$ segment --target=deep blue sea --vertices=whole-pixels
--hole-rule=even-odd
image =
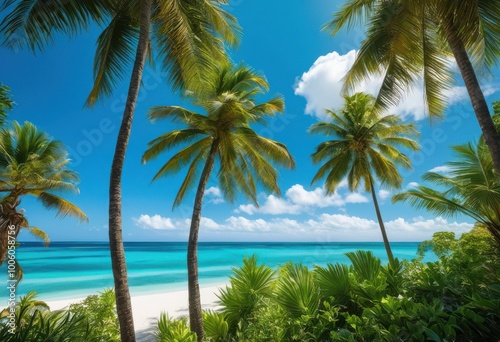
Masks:
[[[25,276],[17,290],[17,295],[24,295],[31,290],[37,291],[41,300],[52,300],[82,297],[95,293],[113,285],[110,257],[107,243],[52,242],[49,247],[44,247],[37,243],[23,243],[16,249],[16,256],[24,271]],[[211,243],[199,244],[199,273],[201,286],[218,284],[226,282],[231,274],[231,268],[240,266],[244,257],[255,254],[260,262],[276,268],[289,260],[309,266],[340,262],[348,263],[346,252],[360,249],[370,250],[386,264],[387,260],[383,243],[277,243],[273,242],[263,243],[254,242],[248,243]],[[187,281],[186,264],[186,243],[172,242],[129,242],[125,244],[129,281],[132,295],[161,292],[176,289],[185,289]],[[418,243],[391,243],[394,255],[401,259],[411,259],[416,257]],[[4,264],[0,270],[0,283],[7,284],[7,272]],[[6,302],[7,290],[0,290],[0,303]]]

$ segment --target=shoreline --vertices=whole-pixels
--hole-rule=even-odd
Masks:
[[[149,341],[148,337],[156,330],[158,320],[160,316],[161,312],[166,312],[170,317],[175,318],[188,315],[188,288],[181,290],[168,291],[161,293],[132,295],[131,297],[134,321],[134,326],[137,336],[140,341]],[[219,289],[225,287],[226,283],[220,283],[216,285],[200,286],[200,292],[202,309],[216,309],[217,305]],[[84,297],[70,299],[45,301],[49,306],[51,311],[66,308],[71,304],[83,301]]]

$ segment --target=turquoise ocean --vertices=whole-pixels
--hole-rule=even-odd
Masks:
[[[49,247],[44,247],[37,243],[22,243],[16,250],[16,256],[24,271],[25,275],[17,290],[17,295],[22,296],[31,290],[37,291],[41,300],[54,300],[78,298],[93,294],[113,285],[110,257],[107,243],[97,242],[93,243],[71,242],[52,242]],[[241,266],[243,258],[254,254],[258,257],[258,261],[274,268],[289,261],[309,266],[340,262],[350,263],[344,253],[360,249],[371,251],[386,264],[387,260],[383,243],[302,243],[250,242],[216,243],[199,243],[199,274],[201,286],[215,285],[227,282],[232,273],[230,268]],[[129,282],[132,295],[146,294],[185,289],[187,285],[186,258],[187,243],[173,242],[129,242],[125,244]],[[418,243],[390,243],[395,257],[402,259],[411,259],[416,257]],[[0,268],[0,279],[4,279],[6,284],[7,271],[5,265]],[[0,295],[0,303],[6,302],[7,290],[1,290]]]

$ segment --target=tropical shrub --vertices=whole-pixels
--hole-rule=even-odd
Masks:
[[[171,319],[166,313],[162,313],[158,322],[157,341],[160,342],[196,342],[197,340],[196,334],[189,329],[186,318],[183,318],[175,320]]]
[[[51,311],[49,307],[45,302],[37,300],[35,291],[30,292],[16,303],[16,307],[13,324],[9,324],[11,319],[9,308],[4,309],[0,314],[0,341],[11,342],[24,342],[28,341],[45,342],[107,342],[120,341],[118,323],[115,307],[114,292],[110,288],[99,295],[88,296],[85,300],[80,303],[70,305],[69,310],[61,310]]]
[[[21,297],[18,303],[16,303],[15,317],[14,318],[15,322],[13,325],[9,324],[9,308],[2,311],[0,321],[0,341],[7,342],[45,341],[58,342],[80,342],[89,341],[90,333],[90,327],[89,322],[82,313],[74,314],[68,311],[61,310],[57,311],[50,311],[46,303],[35,299],[37,293],[33,292],[29,292],[25,297]],[[104,340],[94,340],[97,341],[106,341]]]
[[[207,341],[439,341],[497,341],[500,334],[500,257],[489,230],[478,224],[474,229],[457,239],[453,233],[445,232],[436,233],[432,239],[420,244],[417,259],[400,261],[396,259],[386,266],[369,251],[359,251],[347,253],[351,265],[329,264],[324,267],[315,266],[312,270],[300,264],[286,263],[275,272],[265,265],[258,265],[255,257],[245,259],[241,268],[235,268],[229,286],[222,290],[220,296],[221,311],[205,312],[204,321]],[[181,340],[185,325],[182,320],[169,323],[177,333],[177,340]],[[427,253],[433,253],[436,260],[431,262],[422,262]]]
[[[89,340],[94,341],[111,342],[120,341],[120,335],[118,319],[115,307],[115,294],[113,289],[106,289],[99,295],[93,295],[89,296],[80,303],[70,305],[69,310],[70,313],[83,315],[91,324],[92,328],[89,335]]]

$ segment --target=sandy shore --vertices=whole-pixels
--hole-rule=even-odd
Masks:
[[[168,313],[170,317],[178,317],[188,315],[188,290],[176,291],[157,294],[132,296],[132,304],[134,316],[134,323],[137,336],[139,341],[152,341],[151,334],[155,329],[161,312],[164,311]],[[203,309],[216,308],[217,296],[220,287],[224,287],[225,283],[215,286],[201,287],[200,292]],[[76,299],[53,301],[46,301],[52,311],[64,308],[73,303],[78,303],[85,298],[76,298]]]

